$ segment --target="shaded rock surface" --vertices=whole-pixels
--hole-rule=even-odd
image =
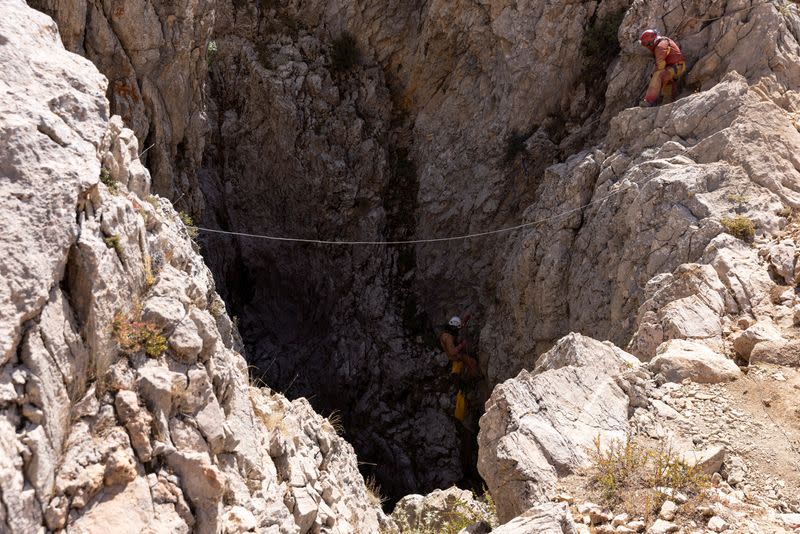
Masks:
[[[292,401],[270,391],[249,386],[246,361],[234,349],[234,330],[214,287],[212,276],[169,201],[149,195],[149,174],[129,158],[138,151],[136,138],[117,116],[110,120],[103,76],[86,60],[63,50],[54,21],[18,0],[1,1],[0,58],[4,68],[0,121],[3,143],[0,214],[7,232],[21,237],[3,240],[0,330],[4,344],[0,383],[0,483],[4,504],[0,516],[2,532],[74,531],[159,532],[307,532],[325,527],[329,532],[378,532],[385,517],[368,495],[351,446],[303,399]],[[100,182],[102,164],[114,169]]]

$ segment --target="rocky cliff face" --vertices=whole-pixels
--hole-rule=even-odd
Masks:
[[[155,130],[161,152],[176,172],[171,186],[159,185],[162,163],[148,161],[158,189],[187,191],[180,197],[207,226],[241,232],[310,238],[374,240],[451,236],[532,221],[548,220],[518,233],[412,247],[346,248],[266,242],[247,238],[203,236],[206,256],[226,300],[240,320],[250,360],[268,383],[292,396],[306,395],[322,410],[340,409],[356,446],[389,480],[391,493],[433,488],[462,478],[456,433],[445,414],[451,407],[442,365],[422,340],[432,338],[433,325],[466,308],[482,312],[481,362],[491,385],[513,376],[571,329],[626,345],[637,328],[634,320],[650,279],[700,255],[721,228],[718,221],[743,205],[726,199],[746,197],[762,232],[773,234],[785,223],[776,212],[796,204],[792,163],[794,97],[785,90],[797,84],[797,24],[792,9],[754,2],[733,5],[630,2],[532,4],[448,2],[411,3],[278,1],[130,7],[114,11],[107,5],[40,4],[59,20],[68,47],[91,57],[113,81],[125,75],[135,93],[158,88],[165,107],[125,104],[111,87],[112,104],[140,137]],[[663,110],[623,110],[637,102],[650,60],[634,42],[639,30],[651,24],[678,38],[689,61],[688,88],[702,92]],[[336,56],[347,31],[361,56],[351,65]],[[200,91],[207,74],[207,136],[202,140]],[[89,44],[101,38],[113,41],[130,63],[100,52],[109,47]],[[132,30],[161,21],[162,37]],[[757,116],[774,117],[771,124],[754,125]],[[407,442],[420,444],[408,455]]]
[[[90,59],[109,81],[106,91],[112,113],[121,116],[140,142],[143,161],[151,172],[154,191],[192,209],[203,209],[203,199],[195,177],[201,161],[206,126],[203,111],[203,88],[207,66],[206,57],[207,45],[214,21],[213,1],[152,2],[140,1],[32,0],[29,4],[53,17],[58,24],[65,49]]]
[[[3,239],[2,340],[0,463],[3,504],[0,520],[3,532],[69,531],[74,532],[237,532],[378,531],[384,517],[377,501],[369,498],[351,446],[302,399],[292,402],[272,391],[249,386],[246,361],[233,350],[235,331],[195,245],[168,200],[150,194],[150,175],[137,159],[138,143],[119,116],[110,116],[105,93],[107,81],[88,60],[63,50],[54,21],[17,0],[3,0],[0,27],[0,60],[5,70],[0,101],[2,217],[7,237]]]
[[[371,531],[381,518],[358,483],[354,493],[342,489],[357,476],[350,451],[303,402],[245,388],[245,367],[213,282],[166,201],[146,202],[150,186],[186,207],[207,227],[238,232],[339,240],[399,240],[457,235],[529,223],[519,231],[465,240],[393,247],[298,244],[203,233],[202,251],[232,314],[237,314],[253,376],[293,398],[304,396],[321,411],[341,410],[348,439],[392,496],[447,486],[468,474],[459,449],[469,440],[455,426],[445,360],[430,343],[435,325],[468,308],[479,313],[481,366],[495,390],[481,425],[480,472],[499,499],[501,519],[574,531],[568,510],[547,504],[554,485],[587,462],[571,450],[591,443],[591,431],[666,437],[658,418],[678,421],[673,434],[693,442],[672,412],[685,406],[664,381],[711,383],[743,378],[738,364],[797,362],[794,210],[799,206],[800,19],[795,4],[775,2],[452,2],[312,1],[279,0],[267,2],[32,2],[56,18],[66,47],[91,59],[110,81],[108,88],[84,60],[50,60],[33,51],[53,29],[24,37],[4,29],[6,62],[23,74],[54,72],[29,94],[6,93],[8,117],[35,109],[5,125],[13,135],[3,168],[13,175],[5,201],[11,228],[0,329],[7,368],[8,466],[21,466],[13,491],[50,526],[85,521],[110,491],[128,495],[145,477],[158,513],[142,515],[142,525],[198,525]],[[633,41],[646,25],[676,36],[688,60],[686,85],[679,101],[654,109],[634,108],[652,60]],[[607,345],[565,353],[563,339],[537,367],[540,356],[571,330],[612,342],[651,364],[621,378],[603,367],[622,353]],[[74,454],[49,483],[38,458]],[[100,477],[68,470],[88,463],[110,465]],[[33,24],[19,3],[8,1],[20,26]],[[54,406],[70,406],[75,415],[58,414]],[[29,355],[47,352],[50,366]],[[167,494],[151,489],[163,478]],[[577,352],[605,356],[583,361]],[[589,415],[571,405],[597,407]],[[766,502],[784,514],[792,507]]]
[[[631,42],[644,21],[656,21],[665,16],[666,30],[679,37],[692,67],[686,81],[702,91],[656,110],[628,109],[613,117],[603,143],[546,170],[538,201],[528,208],[527,220],[535,220],[570,209],[581,208],[564,217],[537,226],[522,237],[523,243],[510,246],[498,285],[498,299],[482,334],[483,347],[491,347],[490,375],[500,380],[531,364],[542,348],[569,329],[626,345],[635,329],[636,309],[645,301],[643,288],[656,274],[670,272],[681,263],[699,260],[707,244],[723,230],[718,221],[740,214],[754,220],[761,236],[774,236],[786,223],[785,217],[797,202],[798,168],[795,155],[799,134],[792,121],[797,111],[796,88],[798,83],[796,14],[783,14],[772,4],[745,4],[714,15],[710,8],[700,15],[678,8],[663,15],[661,8],[638,2],[629,10],[620,29],[621,43]],[[636,86],[635,80],[646,70],[631,44],[624,49],[607,92],[607,110],[635,99],[622,91]],[[750,62],[751,50],[768,50],[774,61],[765,65],[761,54]],[[723,62],[718,59],[720,46],[726,51]]]
[[[583,28],[618,12],[625,4],[508,7],[442,3],[391,5],[274,2],[219,4],[214,40],[218,50],[212,64],[209,87],[212,134],[208,140],[204,189],[211,210],[206,213],[207,224],[228,230],[317,238],[372,240],[420,238],[449,235],[513,224],[535,197],[544,168],[589,136],[588,130],[569,136],[562,123],[570,116],[576,125],[601,111],[602,80],[587,88],[581,59]],[[392,494],[434,488],[462,477],[457,433],[443,414],[452,408],[439,379],[446,373],[428,346],[415,340],[433,338],[434,324],[466,307],[482,311],[494,294],[496,254],[506,243],[502,238],[396,248],[338,248],[212,237],[207,240],[210,263],[228,290],[224,295],[240,318],[252,361],[268,374],[266,380],[293,395],[313,395],[316,406],[341,409],[358,450],[382,471]],[[348,68],[340,64],[335,53],[346,31],[353,35],[361,58]],[[564,46],[553,55],[535,35],[562,33]],[[529,152],[515,159],[507,154],[507,138],[528,143]],[[420,444],[409,457],[408,442]]]

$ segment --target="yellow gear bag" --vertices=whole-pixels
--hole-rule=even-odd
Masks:
[[[467,402],[466,397],[460,389],[457,393],[456,397],[454,414],[455,418],[461,422],[465,420],[467,412]]]
[[[452,367],[451,374],[460,374],[462,370],[463,366],[463,362],[461,361],[453,361],[452,363]]]

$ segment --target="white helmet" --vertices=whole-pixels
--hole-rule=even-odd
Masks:
[[[453,316],[449,321],[448,325],[457,328],[461,328],[462,324],[462,323],[461,319],[457,316]]]

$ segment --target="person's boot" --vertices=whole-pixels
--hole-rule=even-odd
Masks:
[[[639,107],[648,108],[657,106],[656,105],[656,103],[651,103],[646,100],[642,100],[639,105]]]

